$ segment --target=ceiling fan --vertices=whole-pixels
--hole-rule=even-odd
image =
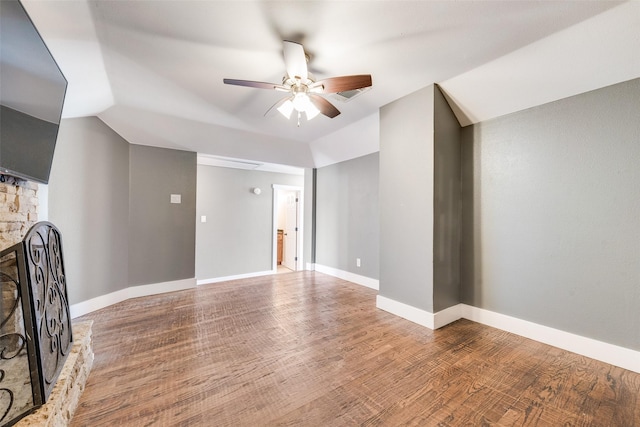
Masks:
[[[361,89],[372,85],[371,75],[357,75],[334,77],[316,81],[313,75],[308,72],[307,64],[308,58],[301,44],[290,41],[284,41],[284,58],[286,73],[281,84],[231,79],[222,79],[225,84],[244,86],[262,89],[270,89],[285,92],[289,94],[271,107],[264,115],[276,109],[289,120],[294,109],[298,116],[298,127],[300,123],[301,113],[305,113],[307,120],[310,120],[321,113],[329,118],[333,118],[340,114],[339,110],[321,95]]]

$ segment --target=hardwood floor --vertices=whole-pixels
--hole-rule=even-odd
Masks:
[[[375,308],[376,291],[318,273],[298,272],[206,285],[190,290],[126,301],[82,317],[93,320],[95,363],[71,426],[252,426],[295,425],[306,426],[403,425],[436,426],[640,426],[640,374],[625,370],[467,320],[460,320],[434,332]]]

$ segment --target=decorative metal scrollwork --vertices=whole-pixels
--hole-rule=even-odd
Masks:
[[[25,391],[25,379],[30,379],[30,373],[28,369],[24,372],[13,372],[13,380],[6,381],[8,368],[10,372],[18,367],[24,367],[25,363],[14,363],[10,362],[19,356],[26,359],[25,350],[27,343],[22,319],[21,294],[18,279],[7,273],[11,273],[18,277],[18,268],[15,253],[10,253],[2,258],[0,263],[4,271],[0,271],[0,282],[2,284],[0,320],[0,423],[3,423],[16,414],[24,410],[25,402],[24,394],[31,395],[31,387],[27,386]],[[15,376],[22,380],[16,382]],[[32,403],[31,398],[25,400]],[[16,396],[20,397],[16,403]]]
[[[66,359],[71,348],[72,341],[71,326],[61,246],[61,239],[59,231],[50,223],[43,222],[35,225],[29,232],[24,240],[27,253],[27,268],[29,272],[35,316],[34,323],[37,327],[45,390],[45,395],[48,396]]]
[[[11,424],[46,402],[63,367],[72,345],[72,334],[60,232],[52,223],[40,222],[31,228],[22,242],[0,252],[0,283],[1,287],[0,308],[0,425]]]
[[[12,390],[8,388],[4,387],[0,389],[0,423],[6,418],[13,406],[14,400],[14,394]],[[5,377],[5,371],[0,368],[0,385]]]
[[[8,311],[5,307],[0,314],[2,317],[0,324],[0,330],[2,330],[12,317],[20,303],[18,284],[16,280],[4,272],[0,272],[0,282],[8,284],[10,286],[12,286],[16,289],[12,290],[6,289],[6,284],[3,288],[3,293],[10,293],[6,291],[8,291],[16,297],[12,299],[11,307]],[[3,305],[7,302],[3,300]]]
[[[0,336],[0,359],[5,360],[10,360],[18,356],[25,347],[26,343],[25,337],[20,333],[10,333],[4,334]]]

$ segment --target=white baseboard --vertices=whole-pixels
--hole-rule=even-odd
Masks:
[[[70,305],[70,314],[72,319],[117,303],[132,298],[177,291],[196,287],[196,282],[195,278],[152,284],[133,286],[108,294],[97,297],[78,303]]]
[[[433,330],[440,328],[461,318],[461,311],[460,304],[447,308],[436,313],[431,313],[425,310],[419,309],[410,305],[379,295],[378,294],[376,302],[377,307],[390,313],[426,327]]]
[[[380,295],[377,295],[376,307],[430,329],[437,329],[458,319],[463,318],[506,331],[629,370],[640,373],[640,352],[556,329],[506,315],[463,304],[453,306],[434,314]],[[197,285],[261,276],[274,273],[272,271],[266,271],[197,281],[193,278],[147,285],[132,286],[109,294],[71,305],[69,310],[72,319],[127,299],[193,288]],[[378,289],[378,280],[316,264],[316,271],[371,288]]]
[[[463,317],[462,314],[462,304],[458,304],[454,306],[449,307],[434,314],[434,329],[438,329]]]
[[[435,320],[434,314],[401,302],[379,295],[377,295],[376,302],[376,307],[383,310],[400,317],[426,327],[434,330]]]
[[[567,332],[491,311],[463,304],[453,306],[434,314],[394,300],[378,294],[376,303],[377,307],[398,316],[431,329],[437,329],[458,319],[463,318],[512,333],[607,363],[640,373],[640,352]]]
[[[378,290],[379,288],[379,280],[375,279],[349,272],[318,264],[314,264],[314,269],[319,272],[339,278],[345,280],[373,289]]]
[[[513,317],[460,303],[461,317],[528,338],[607,363],[640,373],[640,352],[556,329]]]
[[[243,279],[275,274],[277,272],[273,270],[268,270],[266,271],[255,272],[229,276],[221,277],[205,279],[197,280],[197,285],[202,285],[223,282],[227,281]]]

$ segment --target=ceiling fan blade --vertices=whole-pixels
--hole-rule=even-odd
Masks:
[[[330,118],[333,118],[340,114],[340,111],[328,101],[324,98],[318,95],[312,94],[308,94],[309,98],[313,105],[324,115]]]
[[[372,82],[371,75],[353,75],[351,76],[345,76],[329,78],[314,83],[309,87],[310,91],[321,93],[335,93],[358,89],[366,87],[372,86]]]
[[[268,89],[286,91],[290,91],[285,87],[278,84],[262,82],[242,80],[230,79],[223,79],[223,82],[226,84],[241,86],[256,88],[263,89]]]
[[[283,51],[286,70],[288,77],[292,79],[298,77],[303,81],[307,79],[308,75],[307,62],[303,46],[298,43],[284,40],[283,44],[284,48]]]

